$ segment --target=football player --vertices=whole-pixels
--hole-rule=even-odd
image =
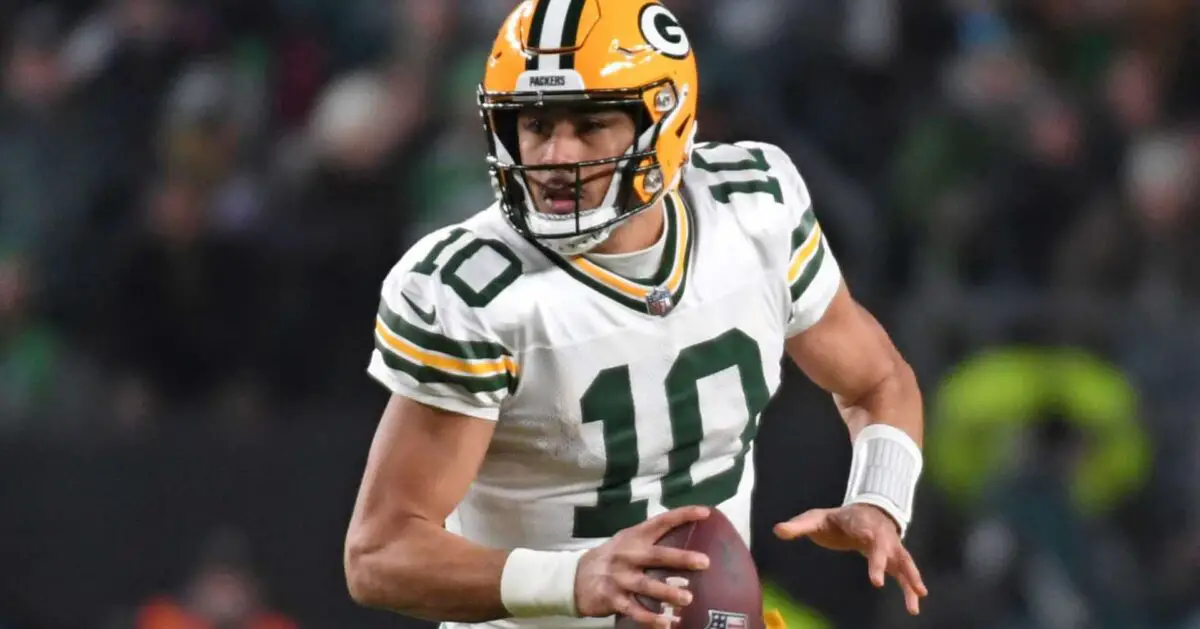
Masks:
[[[834,398],[849,428],[854,453],[844,505],[810,511],[774,527],[777,536],[865,554],[870,581],[881,588],[888,573],[901,585],[911,614],[927,591],[903,542],[922,465],[922,401],[913,373],[878,323],[849,294],[803,181],[786,153],[768,143],[695,144],[698,86],[694,53],[684,29],[668,9],[653,0],[525,0],[503,22],[488,59],[479,99],[498,202],[471,219],[428,235],[404,255],[383,282],[369,373],[393,393],[374,437],[346,540],[344,563],[350,593],[357,602],[459,627],[611,627],[616,613],[651,626],[665,621],[637,601],[637,594],[683,607],[691,593],[646,576],[646,567],[704,569],[704,555],[653,546],[666,531],[720,508],[749,542],[754,442],[758,418],[779,385],[784,354]]]

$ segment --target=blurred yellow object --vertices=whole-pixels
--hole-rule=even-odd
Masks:
[[[787,629],[787,625],[779,611],[773,609],[764,612],[764,623],[766,629]]]
[[[772,583],[766,582],[763,585],[764,611],[764,621],[766,629],[833,629],[833,624],[824,618],[820,614],[796,601],[780,588]]]
[[[1129,381],[1116,367],[1086,352],[1068,348],[1040,347],[1012,347],[982,352],[965,360],[944,380],[934,398],[933,411],[926,438],[927,474],[954,501],[967,506],[979,498],[991,479],[1007,462],[1019,459],[1010,449],[1020,443],[1016,436],[1047,412],[1059,412],[1088,438],[1089,446],[1084,459],[1075,471],[1072,488],[1074,503],[1085,512],[1098,513],[1110,508],[1144,483],[1149,471],[1150,446],[1138,420],[1138,394]]]

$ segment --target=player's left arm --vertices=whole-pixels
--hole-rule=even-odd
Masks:
[[[776,526],[775,533],[786,540],[806,536],[822,546],[840,550],[856,550],[867,557],[871,581],[881,588],[888,573],[901,583],[910,613],[917,613],[920,597],[927,594],[919,572],[901,541],[911,520],[915,488],[922,469],[923,412],[921,395],[913,372],[876,319],[854,299],[844,283],[837,258],[819,222],[807,185],[787,154],[775,145],[742,142],[744,148],[770,166],[770,177],[779,182],[778,212],[754,212],[747,220],[754,220],[776,272],[785,277],[787,295],[786,352],[810,379],[831,393],[847,425],[853,445],[853,457],[844,504],[834,509],[815,509]]]
[[[855,448],[844,505],[833,509],[814,509],[774,528],[781,538],[792,539],[804,536],[829,549],[858,551],[868,559],[869,576],[876,587],[883,587],[886,574],[891,574],[903,588],[909,613],[919,613],[919,599],[927,594],[920,573],[901,540],[911,518],[916,483],[922,469],[923,405],[916,377],[878,321],[852,297],[844,282],[840,282],[819,320],[786,340],[786,353],[807,376],[831,394],[849,430]]]
[[[841,282],[822,317],[811,327],[787,339],[785,349],[790,358],[812,381],[830,393],[849,429],[851,441],[856,441],[863,430],[872,425],[890,426],[903,432],[919,449],[923,442],[923,402],[915,375],[879,322],[853,298],[845,284]],[[898,523],[906,528],[908,522]]]

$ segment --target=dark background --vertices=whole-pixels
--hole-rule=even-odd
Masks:
[[[396,615],[355,609],[344,590],[340,548],[371,433],[387,395],[365,375],[380,282],[407,245],[431,229],[462,219],[491,202],[473,90],[508,0],[82,0],[53,2],[5,1],[0,8],[0,629],[412,627]],[[1200,3],[1176,0],[680,0],[670,3],[689,30],[701,71],[701,140],[766,140],[788,149],[807,181],[853,291],[881,318],[918,372],[928,405],[927,463],[910,542],[932,592],[919,619],[906,619],[896,590],[872,591],[861,558],[773,540],[769,525],[808,508],[840,503],[850,455],[845,432],[827,396],[790,371],[761,431],[755,549],[763,574],[813,616],[799,627],[1200,628],[1200,318],[1200,79]]]

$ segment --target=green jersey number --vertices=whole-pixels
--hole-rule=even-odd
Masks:
[[[710,192],[718,202],[728,204],[734,194],[769,194],[779,205],[784,202],[782,189],[779,180],[772,176],[766,175],[770,167],[761,148],[747,149],[731,145],[723,145],[706,143],[697,146],[692,155],[692,165],[699,169],[710,172],[764,172],[763,179],[753,179],[742,181],[728,181],[710,186]],[[705,152],[711,152],[721,147],[725,147],[744,153],[747,157],[739,161],[727,162],[709,162],[704,156]]]
[[[757,418],[769,401],[770,394],[763,369],[761,353],[756,342],[741,330],[732,329],[717,337],[682,350],[662,383],[667,397],[673,446],[668,455],[668,471],[662,479],[662,504],[669,508],[698,504],[714,506],[733,497],[742,479],[746,456],[757,427]],[[606,467],[596,506],[575,507],[574,536],[578,538],[607,538],[646,519],[648,500],[632,500],[631,481],[637,476],[639,462],[638,443],[630,370],[627,365],[601,370],[581,399],[582,422],[601,422],[606,453]],[[698,388],[699,380],[736,366],[746,404],[747,421],[741,436],[742,447],[735,465],[726,471],[698,482],[691,476],[691,466],[700,459],[700,445],[705,433]]]
[[[440,275],[443,283],[459,295],[468,306],[478,308],[485,307],[505,289],[518,279],[522,273],[522,265],[520,260],[502,241],[480,238],[472,238],[468,243],[452,255],[441,269]],[[486,248],[491,250],[504,260],[504,266],[479,290],[475,290],[459,276],[458,271],[465,262]],[[434,246],[425,257],[412,268],[413,273],[430,276],[438,270],[436,261],[446,248],[461,238],[468,235],[467,229],[457,228],[450,231],[448,235]]]

